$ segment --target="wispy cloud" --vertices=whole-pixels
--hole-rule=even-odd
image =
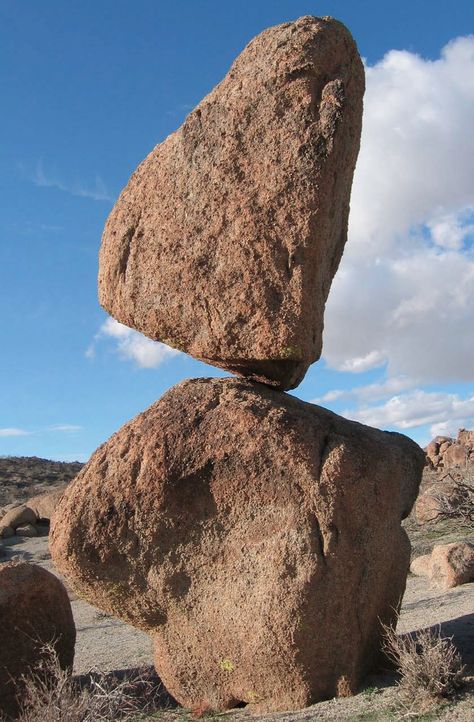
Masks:
[[[384,381],[345,389],[336,389],[328,391],[322,396],[313,400],[312,403],[318,404],[329,403],[343,399],[352,398],[361,401],[375,401],[387,398],[406,390],[413,388],[418,385],[418,380],[407,376],[398,376],[385,379]]]
[[[66,182],[60,175],[53,171],[44,169],[43,160],[39,160],[33,172],[29,171],[22,165],[20,165],[21,172],[26,178],[39,187],[54,188],[74,196],[88,198],[97,201],[105,201],[110,203],[114,203],[115,199],[107,188],[105,183],[98,173],[93,182],[86,183],[82,181],[78,181]]]
[[[57,424],[48,427],[47,431],[57,432],[72,433],[77,432],[83,430],[83,426],[72,424]]]
[[[162,343],[153,341],[139,333],[118,322],[110,316],[101,326],[92,343],[86,350],[85,354],[87,358],[94,358],[96,350],[96,342],[106,338],[112,339],[115,343],[115,350],[122,358],[133,361],[141,368],[155,368],[161,364],[167,359],[180,353],[179,351]]]
[[[27,431],[23,429],[10,427],[12,428],[0,428],[0,437],[13,437],[26,436],[31,434],[32,432]]]
[[[21,437],[35,435],[40,435],[46,433],[75,433],[83,430],[83,427],[79,425],[66,423],[62,424],[56,424],[34,430],[27,430],[20,428],[12,427],[0,428],[0,437]]]

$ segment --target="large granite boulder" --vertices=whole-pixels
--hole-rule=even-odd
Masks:
[[[297,386],[310,364],[320,357],[325,302],[346,241],[350,191],[360,141],[364,71],[355,43],[345,26],[331,18],[305,17],[268,29],[252,40],[233,64],[225,79],[190,113],[183,125],[150,153],[133,174],[112,211],[104,231],[100,255],[99,298],[104,308],[120,322],[216,366],[286,389]]]
[[[377,431],[262,385],[236,379],[196,379],[176,385],[151,407],[123,427],[95,452],[88,464],[66,490],[53,520],[50,539],[53,559],[75,590],[91,603],[152,634],[155,642],[157,671],[173,696],[186,707],[225,709],[244,701],[258,710],[299,708],[323,698],[353,691],[378,655],[382,623],[393,623],[404,591],[411,547],[399,521],[409,513],[416,497],[425,455],[415,443],[400,434]]]
[[[15,716],[19,711],[22,700],[22,677],[27,675],[32,671],[36,674],[44,674],[47,683],[48,668],[43,664],[48,657],[43,645],[51,645],[55,651],[60,665],[64,669],[72,668],[76,633],[70,602],[64,585],[51,573],[39,566],[24,562],[11,562],[0,564],[0,711],[7,715]]]

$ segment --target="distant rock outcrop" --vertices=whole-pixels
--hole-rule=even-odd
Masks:
[[[65,587],[55,576],[41,567],[24,562],[0,563],[0,712],[13,716],[17,715],[22,699],[22,676],[28,675],[31,670],[40,675],[45,657],[44,645],[50,644],[56,653],[62,669],[72,668],[76,633],[70,604]],[[47,676],[47,669],[43,669],[43,673]]]
[[[474,464],[474,431],[460,429],[456,439],[450,437],[440,436],[435,437],[428,445],[426,449],[426,453],[428,462],[431,467],[437,469],[449,469],[460,466],[465,466],[469,463]]]
[[[403,594],[411,549],[400,523],[414,503],[424,459],[423,451],[407,437],[366,427],[266,387],[234,379],[197,379],[173,387],[156,404],[127,424],[94,454],[89,464],[66,491],[52,525],[51,548],[54,561],[76,591],[97,606],[151,633],[155,641],[157,670],[169,691],[187,708],[208,702],[214,710],[233,706],[240,700],[264,710],[297,708],[315,700],[354,690],[378,653],[382,622],[392,623]]]
[[[331,18],[305,17],[268,29],[252,40],[233,64],[225,79],[191,112],[182,126],[154,149],[133,174],[106,223],[100,255],[99,295],[102,306],[119,321],[206,362],[284,389],[296,387],[310,365],[321,356],[324,305],[346,241],[350,190],[359,146],[364,86],[364,69],[352,36],[342,24]]]
[[[474,431],[460,429],[456,438],[437,436],[426,447],[426,463],[421,490],[415,506],[414,513],[416,520],[422,524],[436,521],[447,516],[474,520]],[[459,508],[459,514],[455,513]]]

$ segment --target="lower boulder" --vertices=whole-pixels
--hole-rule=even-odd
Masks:
[[[0,564],[0,713],[15,717],[20,710],[22,698],[22,678],[32,672],[47,676],[48,670],[44,666],[46,656],[44,646],[50,644],[57,655],[60,666],[64,669],[72,668],[76,633],[71,607],[65,587],[54,575],[41,567],[24,562],[12,562]]]
[[[103,444],[64,493],[54,518],[50,538],[53,559],[76,591],[91,603],[150,633],[154,637],[157,671],[171,694],[186,707],[221,710],[246,702],[256,711],[297,709],[324,698],[354,692],[365,673],[380,655],[381,625],[393,623],[404,592],[411,548],[399,521],[410,512],[417,493],[425,457],[420,447],[402,435],[374,430],[272,389],[237,379],[197,379],[177,385]]]

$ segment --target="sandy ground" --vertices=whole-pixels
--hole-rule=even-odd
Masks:
[[[83,674],[92,669],[99,669],[105,672],[130,669],[151,665],[153,661],[151,641],[147,635],[105,614],[76,597],[71,592],[70,596],[77,629],[76,657],[74,670],[76,674]],[[409,575],[398,630],[403,633],[439,625],[444,636],[452,636],[468,668],[469,674],[474,676],[474,584],[464,585],[448,591],[442,591],[430,587],[427,580]],[[391,679],[375,677],[367,680],[365,688],[358,696],[347,699],[324,702],[299,712],[275,714],[260,719],[284,721],[329,720],[343,720],[364,721],[397,719],[388,711],[395,701],[395,690],[393,686],[387,687]],[[3,542],[2,562],[16,557],[36,563],[55,573],[48,550],[48,537],[30,539],[14,538]],[[438,715],[422,718],[460,722],[474,722],[474,698],[470,697],[453,707],[440,711]],[[188,719],[185,711],[177,709],[167,711],[155,719],[167,720]],[[244,709],[225,715],[240,722],[251,718]]]

